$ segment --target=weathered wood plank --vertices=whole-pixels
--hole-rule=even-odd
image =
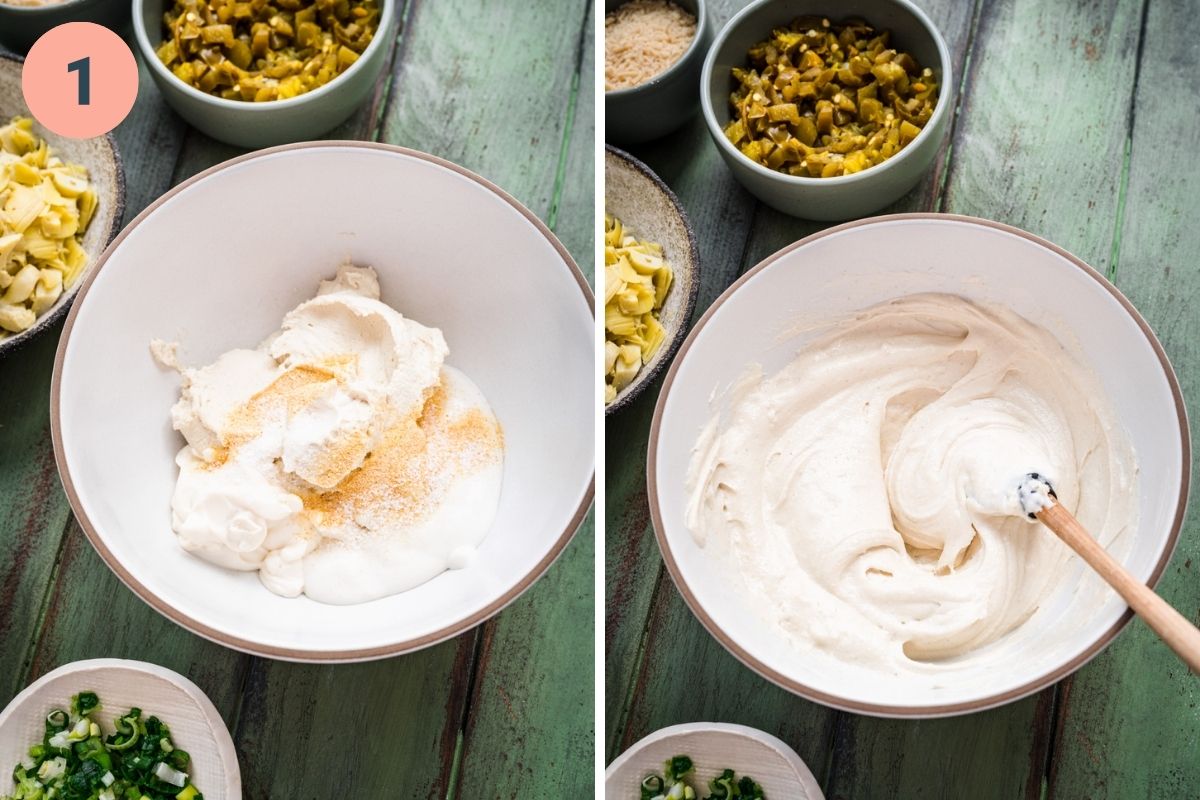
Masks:
[[[138,57],[139,78],[138,97],[129,115],[114,132],[122,156],[126,179],[126,206],[124,220],[126,224],[171,186],[175,165],[183,146],[187,125],[165,103],[144,62]]]
[[[103,657],[131,658],[159,664],[188,676],[207,692],[228,723],[232,723],[239,701],[239,691],[247,657],[188,633],[144,603],[121,583],[100,559],[77,524],[71,521],[63,548],[58,582],[46,610],[45,622],[30,670],[30,679],[63,664],[80,659]]]
[[[463,800],[482,797],[511,800],[527,797],[591,797],[594,791],[594,581],[595,537],[593,517],[589,517],[561,558],[527,594],[483,628],[476,682],[465,729],[460,783],[454,797]]]
[[[473,650],[472,636],[467,634],[414,655],[363,664],[327,666],[287,664],[254,658],[248,674],[236,737],[247,800],[406,797],[432,799],[446,797],[446,782],[455,748],[455,736],[445,737],[446,730],[457,730],[458,717],[447,718],[460,709]],[[445,700],[449,692],[455,702]]]
[[[477,172],[504,188],[545,220],[554,194],[557,160],[567,122],[565,111],[575,73],[573,69],[579,38],[579,23],[587,0],[568,3],[542,0],[512,4],[473,2],[415,2],[410,17],[410,34],[397,68],[382,127],[382,140],[438,155]]]
[[[1185,5],[1151,2],[1148,6],[1133,113],[1134,118],[1124,213],[1113,250],[1117,258],[1109,267],[1117,283],[1156,330],[1176,370],[1191,413],[1193,448],[1200,438],[1200,272],[1196,265],[1200,236],[1194,224],[1200,169],[1192,155],[1200,144],[1200,115],[1192,77],[1200,66],[1200,21]],[[1197,743],[1200,739],[1200,683],[1142,622],[1135,620],[1113,645],[1077,674],[1063,695],[1050,796],[1058,800],[1077,798],[1194,797],[1200,777]],[[1200,622],[1200,587],[1196,564],[1200,564],[1200,508],[1195,495],[1200,468],[1200,449],[1193,452],[1192,504],[1175,554],[1157,590],[1194,622]],[[1107,37],[1090,38],[1096,48],[1104,49]]]
[[[70,516],[69,506],[58,480],[50,438],[48,399],[56,343],[62,324],[54,326],[0,361],[0,384],[4,395],[0,423],[0,582],[5,588],[5,599],[0,608],[0,705],[4,704],[23,687],[26,664],[39,627],[62,536]]]
[[[587,278],[594,286],[594,271],[596,247],[595,190],[596,107],[593,83],[596,65],[593,18],[594,0],[589,0],[578,21],[583,35],[578,37],[578,63],[572,88],[571,126],[563,148],[560,171],[556,178],[555,198],[547,216],[547,223],[568,249]]]
[[[1102,270],[1107,263],[1115,217],[1140,16],[1137,2],[1086,3],[1065,8],[1026,0],[983,4],[945,189],[944,208],[948,211],[988,217],[1029,229],[1067,247]],[[1052,724],[1053,688],[1036,697],[983,714],[954,719],[908,723],[852,717],[835,753],[834,771],[827,789],[829,797],[1040,798]],[[1012,92],[1013,74],[1039,74],[1038,92]],[[1097,29],[1095,20],[1107,20],[1107,27]],[[1055,119],[1072,121],[1071,125],[1051,124]]]
[[[468,705],[456,798],[516,798],[534,795],[550,797],[590,797],[594,790],[595,531],[593,512],[579,529],[573,542],[537,585],[482,630],[473,693]],[[594,262],[594,178],[595,131],[593,94],[594,48],[591,3],[577,17],[578,63],[563,65],[576,71],[571,94],[575,101],[563,104],[562,113],[572,115],[568,138],[561,144],[560,169],[549,221],[590,279]]]

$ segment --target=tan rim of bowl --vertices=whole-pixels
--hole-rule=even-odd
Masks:
[[[1181,481],[1176,512],[1166,546],[1147,583],[1152,588],[1158,583],[1176,547],[1186,511],[1191,467],[1191,447],[1186,409],[1176,375],[1156,335],[1130,301],[1093,267],[1057,245],[1013,226],[971,216],[939,213],[902,213],[859,220],[828,228],[791,244],[764,259],[729,286],[705,312],[682,345],[667,374],[654,411],[647,453],[647,486],[652,522],[659,547],[672,579],[690,609],[714,638],[743,664],[767,680],[801,697],[840,710],[877,716],[903,718],[924,718],[960,715],[993,708],[1035,693],[1067,676],[1088,662],[1107,646],[1132,618],[1133,612],[1129,608],[1082,653],[1062,666],[1012,690],[988,696],[975,701],[917,707],[910,707],[849,701],[817,690],[773,670],[738,644],[720,628],[700,605],[682,577],[666,538],[658,498],[656,474],[657,448],[663,410],[678,369],[698,335],[723,303],[746,281],[786,254],[816,240],[860,226],[898,220],[949,220],[974,224],[1019,236],[1054,252],[1095,280],[1113,296],[1137,324],[1159,360],[1174,399],[1181,440]]]
[[[135,228],[160,206],[192,185],[220,171],[247,161],[297,149],[336,148],[348,147],[377,150],[423,160],[451,170],[479,184],[509,204],[537,229],[554,248],[575,280],[594,316],[594,298],[589,285],[568,251],[539,218],[501,188],[471,171],[438,157],[404,147],[372,142],[331,140],[283,145],[252,152],[214,166],[188,179],[158,198],[137,216],[103,252],[80,288],[64,326],[56,354],[51,387],[51,429],[56,462],[64,488],[75,516],[93,547],[118,578],[141,599],[157,611],[189,631],[219,644],[247,653],[277,659],[310,662],[348,662],[374,660],[411,652],[428,647],[467,631],[498,613],[536,582],[563,551],[584,519],[594,496],[594,471],[570,520],[547,555],[512,588],[499,598],[469,617],[427,635],[379,647],[342,651],[312,651],[266,646],[218,631],[169,606],[155,596],[121,565],[105,545],[80,503],[64,452],[60,414],[60,397],[63,362],[76,317],[92,285],[113,252]]]

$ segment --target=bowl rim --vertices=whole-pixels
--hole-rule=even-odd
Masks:
[[[690,220],[677,196],[655,172],[643,162],[625,151],[605,143],[605,157],[610,154],[626,163],[649,180],[672,204],[686,231],[688,242],[688,255],[692,275],[690,285],[685,298],[679,325],[651,368],[639,370],[632,383],[628,385],[604,408],[605,416],[625,408],[651,383],[674,358],[689,328],[699,290],[700,263],[697,239]]]
[[[145,0],[133,0],[131,18],[137,47],[154,78],[174,87],[190,98],[222,109],[241,111],[252,114],[267,114],[276,109],[300,106],[307,103],[316,102],[321,98],[337,91],[343,80],[365,69],[365,64],[376,51],[395,38],[392,32],[398,0],[381,0],[381,16],[375,35],[356,61],[347,69],[322,86],[291,98],[261,102],[228,99],[209,94],[184,82],[170,71],[159,59],[146,30],[143,11]],[[67,0],[74,3],[82,0]]]
[[[799,782],[804,788],[809,800],[824,800],[824,794],[812,770],[792,746],[777,736],[766,731],[746,725],[736,723],[699,721],[676,724],[661,728],[646,735],[629,746],[606,767],[604,775],[606,792],[608,782],[615,778],[617,771],[621,769],[647,746],[680,736],[695,734],[720,734],[752,739],[773,749],[791,766]]]
[[[69,308],[101,256],[121,230],[126,208],[126,180],[124,164],[114,135],[111,131],[97,138],[104,139],[106,149],[111,155],[114,171],[113,197],[109,200],[114,203],[114,213],[108,230],[102,238],[100,252],[94,256],[89,255],[89,262],[73,285],[67,288],[51,308],[41,314],[29,328],[0,340],[0,358],[10,355],[45,331],[62,318]],[[0,51],[0,60],[7,60],[16,63],[20,69],[25,61],[24,56]],[[44,128],[39,121],[34,118],[35,124]],[[85,0],[68,0],[69,4]],[[68,3],[61,3],[53,7],[60,7]]]
[[[696,21],[696,31],[687,48],[674,62],[661,72],[654,75],[642,83],[629,87],[604,91],[604,96],[606,101],[611,98],[617,100],[632,96],[642,91],[651,89],[671,79],[688,68],[688,63],[702,44],[707,28],[707,0],[695,0],[697,6]]]
[[[185,629],[222,646],[261,657],[300,662],[344,663],[375,660],[412,652],[434,645],[472,629],[499,613],[532,586],[561,554],[584,520],[594,498],[595,468],[581,492],[578,505],[554,544],[537,564],[499,597],[471,615],[426,634],[386,645],[342,650],[310,650],[265,645],[216,630],[169,605],[152,593],[115,558],[82,506],[66,458],[61,419],[62,375],[66,351],[76,318],[96,277],[125,238],[163,204],[212,175],[252,160],[266,158],[290,151],[349,148],[375,151],[431,163],[469,179],[508,203],[551,244],[578,285],[594,318],[594,296],[588,283],[567,249],[536,215],[497,185],[467,169],[442,158],[401,146],[354,140],[327,140],[288,144],[254,151],[217,164],[187,179],[157,198],[127,225],[97,260],[94,268],[82,284],[59,339],[53,369],[50,400],[50,422],[56,465],[75,519],[98,554],[123,584],[152,608]]]
[[[715,78],[714,73],[716,56],[733,31],[752,13],[779,0],[755,0],[732,17],[715,37],[704,61],[700,89],[702,114],[710,135],[725,158],[732,158],[758,176],[795,187],[835,186],[848,186],[870,180],[901,163],[942,124],[943,119],[956,107],[956,90],[950,53],[943,36],[928,16],[910,0],[888,0],[914,17],[930,34],[937,49],[942,78],[938,101],[931,117],[914,139],[894,155],[880,163],[855,173],[825,178],[792,175],[770,169],[749,159],[730,143],[718,121],[709,90]]]
[[[0,712],[0,729],[15,715],[15,711],[46,685],[62,677],[94,671],[111,670],[127,671],[164,680],[188,696],[197,706],[213,731],[216,748],[223,764],[232,765],[232,771],[226,770],[224,789],[230,798],[240,798],[242,789],[240,767],[232,735],[222,716],[209,697],[190,678],[166,667],[150,662],[131,659],[105,657],[68,662],[42,675],[19,691]]]
[[[1134,616],[1129,607],[1078,656],[1014,689],[968,701],[922,706],[902,706],[848,700],[816,689],[776,671],[734,641],[711,618],[692,593],[675,560],[665,534],[657,483],[657,452],[664,408],[679,367],[699,334],[726,300],[751,278],[790,252],[823,238],[862,226],[908,220],[931,220],[979,226],[1023,238],[1062,257],[1109,292],[1139,328],[1158,359],[1175,403],[1181,449],[1181,477],[1175,516],[1163,551],[1146,583],[1151,589],[1157,585],[1176,549],[1186,514],[1191,475],[1191,444],[1186,407],[1175,371],[1154,331],[1128,299],[1098,271],[1068,251],[1039,236],[1007,224],[966,215],[926,212],[915,212],[872,217],[833,226],[803,238],[766,257],[731,284],[704,313],[687,338],[666,377],[654,411],[647,450],[647,494],[655,536],[669,574],[690,610],[716,640],[731,654],[758,675],[798,696],[841,711],[893,718],[928,718],[954,716],[993,708],[1036,693],[1076,671],[1102,651]]]

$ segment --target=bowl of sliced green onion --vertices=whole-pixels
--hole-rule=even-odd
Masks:
[[[824,796],[813,774],[792,748],[774,735],[743,725],[701,722],[675,725],[653,732],[633,745],[607,767],[605,775],[605,800],[727,800],[824,800]]]
[[[0,800],[45,800],[52,798],[94,800],[241,800],[241,780],[234,745],[222,718],[207,696],[187,678],[157,665],[122,659],[96,659],[70,663],[46,674],[17,695],[0,714],[0,777],[0,790]]]

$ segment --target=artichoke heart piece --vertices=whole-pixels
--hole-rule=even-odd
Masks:
[[[673,272],[660,244],[637,239],[615,216],[606,215],[604,235],[605,255],[605,404],[613,402],[619,393],[634,380],[643,365],[649,361],[661,346],[667,335],[658,317],[673,281]]]
[[[52,152],[46,141],[35,136],[32,119],[16,118],[0,128],[0,336],[18,333],[33,325],[37,317],[53,306],[84,269],[89,259],[80,242],[95,213],[98,200],[85,167],[64,162]]]

